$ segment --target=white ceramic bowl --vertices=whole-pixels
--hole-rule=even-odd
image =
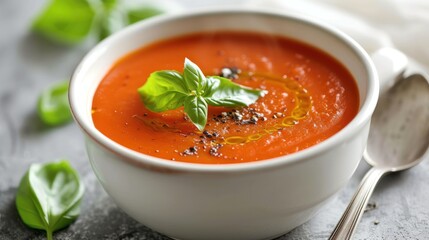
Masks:
[[[369,57],[359,45],[340,31],[302,16],[247,10],[211,10],[154,18],[129,27],[108,38],[90,51],[77,68],[71,80],[69,96],[72,111],[76,121],[85,133],[87,150],[92,167],[100,182],[119,207],[131,216],[150,228],[177,239],[243,239],[247,240],[271,238],[285,233],[310,219],[325,202],[347,183],[360,161],[367,139],[370,120],[378,98],[378,81],[374,67]],[[361,99],[359,113],[344,129],[321,143],[297,153],[272,159],[248,163],[224,165],[209,165],[178,162],[160,159],[130,150],[107,138],[94,127],[91,116],[92,99],[99,82],[115,62],[127,53],[158,40],[185,34],[213,30],[238,30],[253,31],[286,36],[309,44],[329,53],[345,65],[356,79]]]

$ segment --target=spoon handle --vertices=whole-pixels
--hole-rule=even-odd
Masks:
[[[362,215],[364,211],[370,197],[375,187],[379,180],[387,171],[384,169],[373,167],[367,173],[361,182],[351,201],[342,216],[334,230],[329,239],[332,240],[347,240],[351,238]]]

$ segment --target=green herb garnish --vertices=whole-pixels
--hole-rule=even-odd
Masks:
[[[176,109],[183,106],[185,112],[194,125],[201,131],[204,129],[207,121],[208,105],[227,107],[232,107],[247,106],[253,103],[260,97],[264,95],[267,91],[253,89],[239,85],[226,78],[215,76],[205,76],[197,65],[186,58],[185,61],[183,74],[172,70],[158,71],[151,74],[144,85],[138,89],[138,91],[146,107],[153,112],[159,112]]]
[[[41,164],[32,164],[22,179],[19,186],[16,198],[16,207],[23,222],[29,227],[46,231],[48,240],[51,240],[53,232],[66,227],[72,223],[78,216],[80,212],[80,202],[84,192],[84,186],[80,181],[77,173],[66,160],[53,163]]]
[[[100,40],[119,30],[128,25],[136,22],[162,13],[161,10],[148,6],[140,6],[136,8],[125,4],[125,1],[109,0],[51,0],[44,10],[35,20],[33,24],[33,30],[43,36],[60,43],[73,44],[80,42],[93,33],[97,34]]]
[[[42,92],[39,98],[37,106],[38,114],[43,123],[47,125],[53,126],[62,124],[72,120],[72,116],[69,108],[68,97],[68,91],[69,81],[63,81]]]

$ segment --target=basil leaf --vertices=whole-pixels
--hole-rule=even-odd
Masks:
[[[128,6],[122,2],[115,0],[51,0],[49,4],[41,14],[36,19],[33,23],[33,30],[43,36],[60,43],[73,44],[80,42],[96,30],[95,33],[98,35],[99,41],[132,23],[163,13],[160,9],[149,7],[136,8]]]
[[[38,33],[52,40],[63,43],[68,43],[70,44],[80,42],[90,33],[96,14],[95,10],[87,0],[51,0],[49,5],[45,9],[36,19],[33,24],[33,30]]]
[[[73,119],[69,108],[68,97],[68,88],[69,84],[67,80],[54,85],[50,88],[42,92],[38,100],[37,108],[39,116],[43,123],[53,126],[65,123]]]
[[[184,110],[187,115],[197,128],[201,131],[203,131],[207,121],[208,110],[208,106],[207,103],[203,97],[199,96],[189,96],[184,99]]]
[[[63,160],[55,163],[39,164],[32,164],[22,179],[19,186],[16,198],[16,206],[19,214],[23,222],[30,227],[47,231],[48,240],[52,239],[52,233],[69,225],[78,217],[80,210],[79,206],[84,192],[84,186],[80,182],[78,174],[70,165],[67,161]]]
[[[259,97],[264,96],[265,91],[258,90],[239,85],[226,78],[215,76],[211,76],[207,78],[208,83],[203,96],[209,105],[216,106],[230,107],[241,106],[247,106],[255,102]]]
[[[129,24],[132,24],[145,19],[158,15],[163,13],[164,12],[156,8],[150,7],[142,7],[144,8],[137,9],[133,9],[129,10],[127,15]]]
[[[185,98],[188,94],[190,92],[185,83],[181,74],[175,71],[158,71],[151,74],[144,85],[138,89],[138,91],[146,107],[150,110],[156,112],[160,112],[175,109],[183,105]]]
[[[189,90],[195,91],[195,94],[200,95],[201,95],[204,86],[206,86],[206,79],[200,68],[194,63],[192,62],[187,58],[185,58],[184,68],[183,77],[187,86]]]

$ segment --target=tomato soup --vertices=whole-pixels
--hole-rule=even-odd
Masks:
[[[346,126],[357,114],[359,106],[359,95],[356,83],[346,68],[326,53],[307,45],[284,37],[246,32],[209,32],[183,36],[157,42],[142,48],[125,56],[114,65],[101,82],[94,94],[92,116],[95,127],[106,136],[124,146],[139,152],[168,160],[209,164],[237,163],[255,161],[277,157],[296,152],[314,145],[330,137]],[[237,108],[209,107],[207,124],[204,131],[200,132],[188,119],[182,108],[159,113],[148,111],[137,91],[153,71],[172,70],[183,71],[183,62],[186,57],[198,65],[206,76],[215,75],[227,77],[238,84],[267,91],[266,95],[250,106]]]

